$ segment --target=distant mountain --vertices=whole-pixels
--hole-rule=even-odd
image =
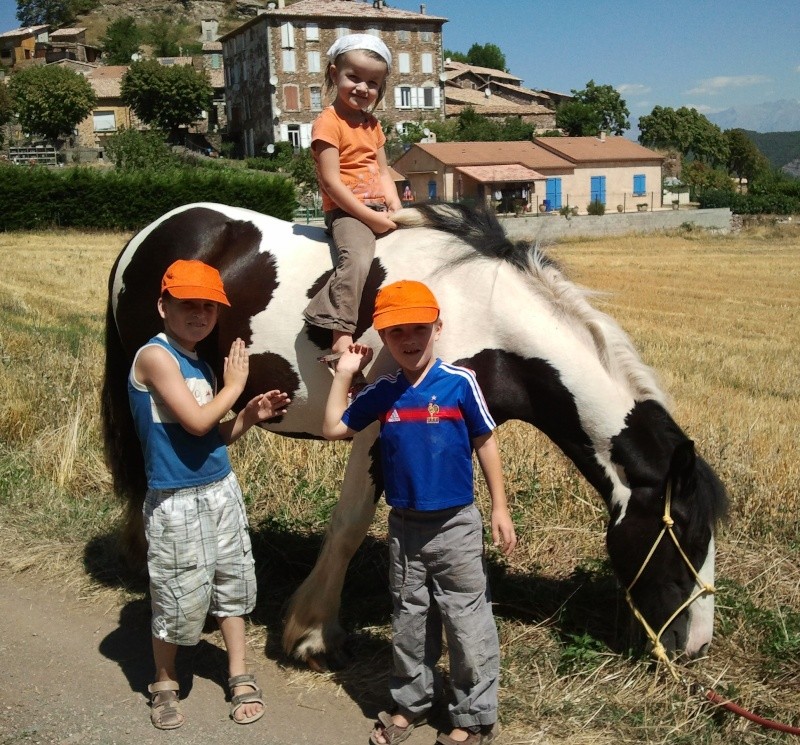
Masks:
[[[781,100],[731,108],[715,113],[705,115],[712,123],[716,124],[724,130],[738,128],[763,133],[786,132],[800,130],[800,99],[783,99]]]
[[[800,174],[800,131],[790,132],[778,132],[762,133],[745,130],[746,134],[768,159],[772,165],[796,177]]]

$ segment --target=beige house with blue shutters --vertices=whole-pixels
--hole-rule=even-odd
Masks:
[[[392,165],[404,176],[416,201],[466,201],[490,206],[501,212],[523,211],[544,213],[555,212],[567,206],[577,209],[578,213],[586,213],[589,202],[600,201],[608,211],[636,212],[643,203],[647,209],[661,209],[662,156],[625,138],[602,135],[598,137],[550,137],[518,142],[472,142],[420,143],[413,146]]]

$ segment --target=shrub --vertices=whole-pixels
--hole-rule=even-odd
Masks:
[[[605,214],[605,204],[598,200],[594,200],[587,205],[587,213],[590,215],[596,215],[601,216]]]

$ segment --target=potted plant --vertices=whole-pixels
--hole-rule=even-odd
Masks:
[[[637,211],[641,212],[645,212],[648,208],[648,205],[645,201],[644,203],[638,203],[637,206]]]
[[[616,207],[618,213],[622,213],[624,211],[624,207],[622,204],[618,204]]]
[[[672,209],[674,210],[678,210],[679,208],[679,199],[673,199],[671,203],[672,205]]]

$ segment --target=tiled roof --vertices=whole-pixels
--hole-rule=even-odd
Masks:
[[[494,113],[498,114],[508,112],[509,115],[538,114],[553,113],[550,109],[540,104],[531,102],[527,104],[508,100],[500,96],[494,95],[487,97],[483,92],[472,89],[464,89],[448,86],[444,90],[446,104],[449,113],[453,113],[456,107],[472,107],[479,113]]]
[[[206,68],[212,88],[219,89],[225,87],[225,77],[223,68],[213,69]]]
[[[121,81],[128,68],[127,66],[99,66],[93,70],[86,76],[98,98],[119,98],[121,94]]]
[[[364,2],[360,0],[300,0],[287,7],[264,11],[263,15],[286,16],[291,16],[340,18],[381,19],[446,22],[447,18],[393,8],[386,6],[376,9],[371,1]]]
[[[509,164],[507,165],[464,166],[454,169],[481,183],[520,182],[528,182],[547,178],[536,171],[519,164]]]
[[[497,69],[475,66],[451,60],[452,61],[445,61],[444,65],[445,71],[454,73],[453,77],[466,72],[472,72],[482,77],[490,76],[495,79],[502,79],[520,81],[523,80],[517,76],[511,74]]]
[[[493,166],[500,165],[518,164],[534,170],[549,169],[558,169],[573,170],[573,164],[549,151],[537,146],[531,141],[507,141],[505,142],[475,142],[419,143],[414,146],[420,148],[434,158],[449,166],[456,167],[483,165]],[[401,156],[398,163],[403,160],[405,156]]]
[[[204,41],[202,44],[202,52],[213,52],[222,51],[222,43],[219,41]]]
[[[86,27],[76,27],[72,28],[65,28],[59,29],[50,33],[50,39],[58,39],[62,37],[69,37],[76,36],[86,31]]]
[[[0,33],[0,38],[11,38],[19,36],[28,36],[37,34],[44,30],[49,29],[49,25],[35,25],[37,26],[23,27],[7,31],[1,34]]]
[[[627,160],[637,160],[641,161],[652,160],[662,161],[663,157],[655,152],[621,136],[607,136],[603,139],[596,137],[561,137],[537,138],[535,143],[566,159],[576,163],[616,161]]]

